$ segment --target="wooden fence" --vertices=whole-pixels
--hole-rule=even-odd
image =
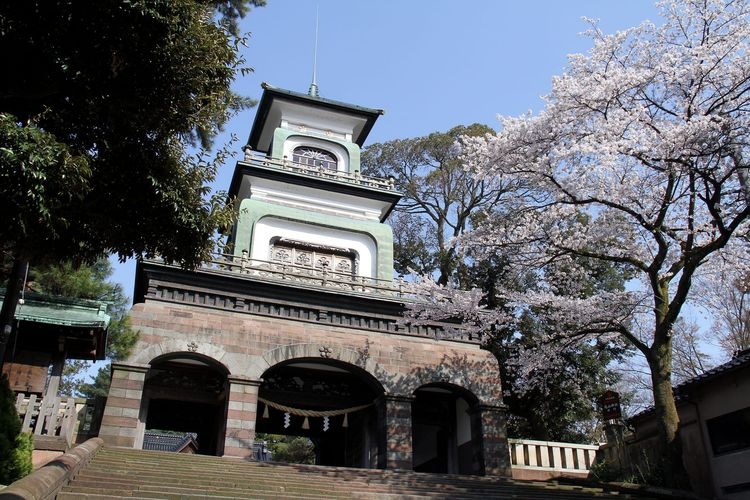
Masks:
[[[44,436],[61,438],[69,448],[74,441],[78,414],[75,398],[38,398],[35,394],[29,395],[18,393],[16,400],[16,409],[22,421],[22,432],[30,432],[36,436]]]
[[[558,473],[565,473],[586,474],[594,463],[599,447],[598,445],[588,445],[519,439],[508,439],[512,468],[539,471],[546,471]]]

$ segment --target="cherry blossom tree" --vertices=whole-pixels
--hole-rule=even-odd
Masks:
[[[527,373],[534,373],[534,366],[554,364],[570,342],[626,341],[642,353],[649,368],[662,450],[665,483],[685,486],[678,433],[679,419],[672,392],[673,328],[703,267],[728,252],[748,252],[735,242],[748,233],[748,161],[750,157],[750,3],[740,0],[675,0],[661,3],[662,26],[647,22],[628,30],[605,36],[594,23],[588,33],[594,44],[588,55],[571,55],[566,73],[553,79],[552,89],[540,114],[501,118],[502,130],[491,138],[466,138],[465,165],[481,179],[500,179],[526,186],[526,191],[508,193],[475,231],[460,240],[462,247],[476,255],[502,253],[516,269],[534,270],[546,285],[537,291],[503,293],[516,314],[482,313],[476,295],[456,299],[456,292],[438,288],[429,293],[446,314],[464,314],[478,328],[487,328],[487,322],[508,323],[529,308],[546,315],[550,328],[544,340],[526,353]],[[560,284],[558,269],[577,265],[581,258],[614,263],[631,269],[633,277],[626,291],[604,291],[587,296]],[[426,315],[424,306],[413,313],[415,320]],[[457,299],[455,308],[444,305]]]
[[[700,303],[711,313],[714,319],[713,330],[719,335],[718,342],[727,357],[731,357],[740,352],[750,348],[750,273],[747,268],[747,262],[727,259],[723,259],[717,265],[713,265],[713,273],[703,273],[708,279],[704,276],[697,282],[701,299]],[[747,255],[741,254],[736,256],[741,259]]]

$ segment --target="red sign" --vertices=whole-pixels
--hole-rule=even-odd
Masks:
[[[619,394],[611,390],[604,393],[599,399],[603,420],[609,420],[618,419],[621,417],[620,398]]]

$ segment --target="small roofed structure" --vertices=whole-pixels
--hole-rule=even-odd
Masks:
[[[8,377],[12,390],[21,393],[56,397],[64,364],[67,359],[100,360],[105,359],[105,348],[110,317],[107,313],[107,302],[49,296],[33,293],[26,293],[22,303],[18,305],[15,315],[16,320],[9,341],[3,371]],[[0,295],[0,304],[4,299],[4,295]]]
[[[171,452],[193,454],[197,453],[199,448],[197,440],[198,436],[196,433],[183,433],[165,432],[150,430],[144,432],[143,450],[150,450]]]

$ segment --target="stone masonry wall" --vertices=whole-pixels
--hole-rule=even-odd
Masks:
[[[224,365],[232,376],[258,381],[267,369],[279,362],[302,357],[337,360],[358,366],[368,372],[383,385],[386,393],[397,395],[411,395],[420,385],[442,382],[465,388],[475,395],[482,404],[498,404],[501,400],[501,389],[496,359],[489,353],[480,349],[478,345],[354,329],[281,318],[265,317],[179,304],[151,301],[133,306],[131,317],[134,327],[142,331],[139,340],[128,363],[147,365],[160,356],[172,353],[195,353],[204,355]]]
[[[111,382],[108,398],[99,432],[99,436],[103,438],[109,445],[133,447],[139,435],[139,414],[147,366],[140,367],[126,365],[113,362]]]
[[[196,355],[212,359],[227,368],[229,382],[229,392],[224,452],[228,456],[247,457],[251,454],[255,431],[258,391],[264,373],[277,363],[300,358],[336,361],[356,366],[368,373],[383,386],[386,404],[386,454],[381,462],[389,468],[411,468],[411,399],[415,390],[426,384],[447,384],[467,390],[486,408],[481,420],[485,436],[484,457],[487,473],[501,475],[508,473],[503,419],[494,410],[487,414],[486,409],[502,409],[501,389],[496,358],[475,344],[362,329],[288,316],[268,316],[198,305],[147,299],[145,303],[136,304],[131,311],[132,325],[142,333],[128,361],[114,366],[112,387],[105,412],[100,435],[109,445],[138,446],[144,423],[138,418],[145,373],[152,362],[163,356]],[[490,429],[494,425],[501,425],[501,429]]]

